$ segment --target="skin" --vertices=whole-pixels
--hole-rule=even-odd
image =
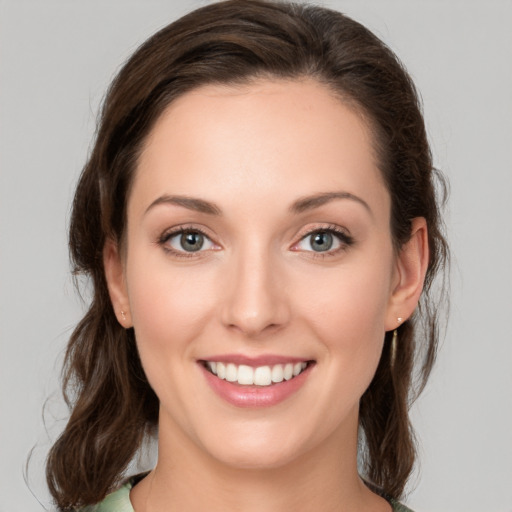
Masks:
[[[159,456],[155,470],[131,491],[135,512],[187,510],[340,511],[347,510],[389,511],[391,506],[366,488],[357,474],[358,401],[371,381],[381,354],[385,332],[398,327],[397,317],[407,318],[414,311],[421,291],[428,258],[425,220],[414,219],[411,239],[397,254],[393,249],[390,231],[390,197],[381,176],[372,147],[371,133],[360,115],[336,98],[325,86],[307,79],[298,81],[260,80],[244,86],[205,86],[176,99],[161,116],[146,141],[128,202],[126,247],[121,252],[112,240],[105,245],[104,260],[111,298],[119,321],[125,328],[134,327],[141,359],[150,383],[160,399]],[[299,391],[275,406],[249,409],[237,407],[218,397],[207,384],[198,361],[217,354],[282,355],[316,361]],[[163,241],[171,228],[201,229],[208,237],[201,251],[185,253],[178,236]],[[335,237],[334,249],[322,252],[312,250],[310,233],[335,226],[351,237],[351,245]],[[216,205],[217,215],[162,200],[171,195],[197,198]],[[297,201],[313,195],[333,192],[351,195],[322,201],[302,211],[290,210]],[[190,257],[181,257],[168,250],[173,248]]]

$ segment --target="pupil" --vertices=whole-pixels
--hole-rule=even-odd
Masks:
[[[318,251],[317,252],[329,250],[332,246],[333,242],[333,238],[331,234],[326,232],[320,232],[313,235],[313,240],[311,245],[314,251]]]
[[[199,233],[190,232],[182,234],[181,239],[181,244],[184,250],[190,251],[194,252],[200,250],[203,245],[204,241],[203,235]]]

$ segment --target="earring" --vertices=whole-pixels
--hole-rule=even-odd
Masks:
[[[398,337],[397,327],[393,332],[390,351],[391,353],[390,358],[391,366],[393,369],[395,363],[397,347]],[[399,325],[403,322],[403,318],[398,316],[397,320],[399,324]]]
[[[393,368],[395,363],[397,347],[397,343],[398,337],[397,329],[396,328],[393,332],[390,351],[390,360],[391,368]]]
[[[126,315],[124,311],[122,309],[121,312],[120,312],[123,319],[124,320],[126,321]]]

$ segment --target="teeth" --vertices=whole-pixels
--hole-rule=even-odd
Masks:
[[[257,367],[254,372],[254,384],[261,386],[267,386],[272,383],[271,374],[271,370],[269,366],[263,366],[261,367]]]
[[[277,383],[281,382],[284,380],[283,367],[282,365],[276,365],[272,367],[271,376],[272,382]]]
[[[279,364],[271,366],[262,366],[254,368],[246,365],[236,365],[232,363],[227,363],[208,361],[206,364],[207,368],[220,379],[224,379],[230,382],[236,382],[242,385],[247,385],[268,386],[274,383],[278,383],[284,380],[289,380],[299,375],[307,366],[306,362]]]
[[[238,382],[239,384],[250,385],[254,384],[254,372],[253,368],[250,367],[245,365],[240,365],[238,369]]]
[[[226,367],[223,363],[219,362],[217,364],[217,376],[221,379],[225,379],[226,377]]]
[[[230,363],[226,365],[226,380],[230,382],[234,382],[238,380],[238,370],[237,368],[234,364]]]

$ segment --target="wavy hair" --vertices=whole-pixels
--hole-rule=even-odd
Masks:
[[[448,254],[440,211],[446,188],[433,165],[417,91],[407,72],[390,49],[365,27],[340,13],[322,7],[257,0],[229,0],[197,9],[156,33],[134,52],[111,84],[103,104],[95,144],[79,180],[74,199],[69,232],[69,243],[74,275],[86,275],[92,283],[93,293],[89,309],[70,337],[63,373],[63,392],[71,412],[67,426],[50,451],[47,460],[47,483],[57,505],[61,511],[99,502],[118,482],[146,436],[158,423],[158,399],[148,383],[138,355],[133,329],[126,330],[118,323],[109,298],[101,253],[108,237],[122,243],[126,224],[126,204],[141,149],[156,120],[174,99],[204,84],[243,84],[260,77],[294,79],[309,77],[322,83],[361,114],[370,126],[381,172],[391,197],[391,233],[396,251],[410,238],[412,218],[423,217],[427,220],[430,255],[425,284],[417,312],[398,328],[399,348],[392,364],[391,333],[387,333],[382,354],[375,376],[360,401],[360,472],[370,487],[390,497],[400,499],[416,458],[414,436],[408,414],[410,405],[424,386],[434,363],[439,335],[439,288],[431,285],[446,266]]]

